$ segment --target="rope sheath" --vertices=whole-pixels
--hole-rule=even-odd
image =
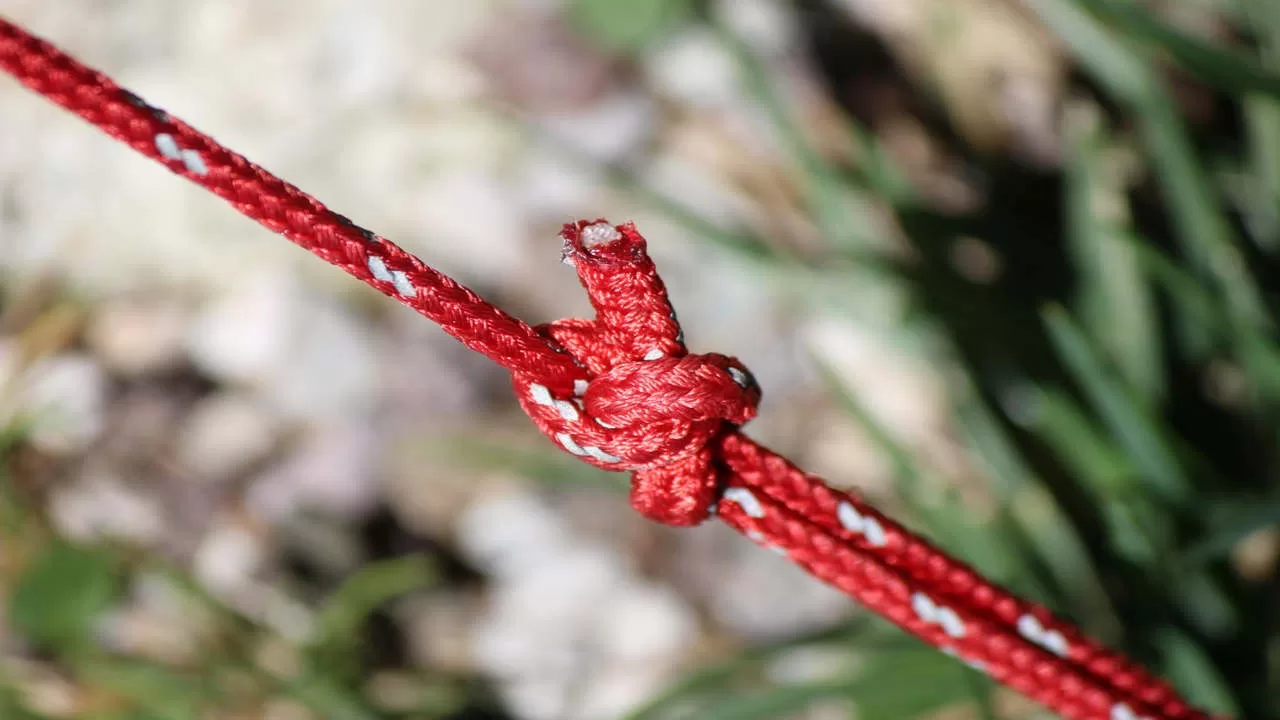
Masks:
[[[666,292],[636,228],[584,221],[564,226],[565,260],[575,268],[597,314],[594,320],[569,319],[534,328],[511,316],[387,240],[356,225],[299,190],[4,19],[0,17],[0,67],[23,84],[231,204],[239,212],[429,318],[462,343],[510,370],[518,401],[540,430],[565,450],[600,468],[633,471],[631,504],[648,518],[674,525],[694,525],[712,515],[758,543],[771,548],[913,634],[1072,720],[1197,720],[1209,717],[1182,700],[1172,687],[1118,653],[1101,646],[1046,609],[1015,597],[887,518],[853,494],[836,491],[740,433],[738,427],[754,416],[761,391],[746,368],[730,357],[688,354]]]

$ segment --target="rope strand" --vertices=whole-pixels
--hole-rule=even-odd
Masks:
[[[1071,624],[997,586],[892,521],[854,495],[836,491],[738,432],[755,413],[761,390],[745,367],[725,355],[688,353],[664,287],[636,229],[592,220],[565,225],[565,259],[575,268],[597,314],[594,320],[563,320],[535,328],[511,316],[392,243],[326,208],[323,204],[8,21],[0,17],[0,67],[23,84],[230,203],[237,211],[429,318],[462,343],[510,370],[518,400],[540,430],[565,450],[600,468],[633,471],[632,506],[652,520],[690,526],[713,516],[758,543],[771,548],[918,637],[1072,720],[1202,720],[1209,717],[1182,700],[1171,686],[1118,653],[1087,638]]]

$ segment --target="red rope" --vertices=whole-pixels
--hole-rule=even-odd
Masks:
[[[1118,653],[1101,646],[1046,609],[1014,596],[887,518],[853,494],[836,491],[740,433],[738,427],[754,416],[761,391],[748,371],[732,357],[688,354],[662,282],[635,227],[584,221],[564,226],[565,261],[574,266],[596,312],[595,320],[562,320],[536,329],[507,314],[387,240],[357,226],[300,191],[18,27],[0,18],[0,66],[22,83],[232,204],[238,211],[426,316],[460,341],[508,369],[521,405],[545,435],[584,461],[604,469],[633,471],[631,504],[648,518],[674,525],[694,525],[712,515],[762,545],[771,547],[918,637],[950,653],[1067,718],[1086,720],[1175,720],[1208,718],[1179,697],[1172,687]]]

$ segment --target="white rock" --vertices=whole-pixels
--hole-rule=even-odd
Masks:
[[[475,503],[458,527],[462,552],[493,574],[495,583],[487,609],[478,620],[472,640],[472,654],[478,669],[500,679],[500,693],[515,713],[527,718],[611,718],[642,701],[670,680],[668,674],[694,639],[697,628],[693,612],[675,593],[637,577],[620,554],[600,545],[587,545],[575,539],[560,515],[525,493],[516,493]]]
[[[103,428],[108,380],[101,367],[89,356],[68,353],[47,358],[35,364],[21,380],[26,384],[20,390],[17,402],[18,412],[32,422],[29,438],[33,445],[52,453],[71,453],[83,450],[98,437]]]
[[[534,572],[547,560],[561,554],[570,540],[561,520],[544,503],[527,491],[513,490],[494,497],[486,497],[472,504],[459,519],[457,530],[459,549],[463,556],[488,573],[501,579]]]
[[[544,131],[575,149],[600,161],[618,161],[639,150],[652,135],[657,121],[657,109],[651,97],[639,92],[617,91],[581,110],[546,115],[536,121]]]
[[[600,643],[622,659],[643,661],[673,657],[688,645],[697,632],[697,621],[687,603],[668,588],[644,582],[633,582],[618,587],[600,610],[595,633]]]
[[[580,163],[575,163],[553,149],[537,146],[526,155],[516,173],[515,179],[520,200],[532,219],[544,221],[562,221],[567,217],[582,217],[591,215],[593,208],[599,208],[599,193],[607,184],[598,173]]]
[[[232,384],[257,384],[265,382],[281,371],[288,359],[297,311],[297,304],[301,302],[295,280],[290,276],[259,273],[211,304],[193,324],[186,338],[187,349],[197,367],[215,379]]]
[[[154,301],[150,302],[118,302],[109,304],[93,318],[86,330],[86,341],[89,347],[108,369],[127,376],[135,376],[153,372],[174,366],[183,356],[182,340],[186,329],[187,315],[179,306],[169,302]]]
[[[204,480],[221,480],[240,472],[264,458],[276,442],[277,424],[269,411],[245,393],[219,393],[200,400],[187,417],[177,441],[177,459],[187,468]]]
[[[733,186],[697,161],[674,153],[664,153],[650,159],[640,168],[639,172],[646,186],[658,189],[667,197],[678,198],[680,202],[697,211],[700,216],[719,228],[730,229],[743,225],[742,221],[756,211],[755,202],[745,191]],[[662,221],[659,214],[646,215],[643,224],[638,217],[636,221],[648,238],[676,236],[680,237],[683,233],[677,234],[672,223]],[[656,234],[655,229],[669,227],[674,231],[668,234]],[[663,275],[667,274],[671,268],[663,266]]]
[[[781,637],[798,631],[813,630],[829,625],[847,616],[853,608],[847,596],[839,591],[816,580],[785,558],[765,551],[744,539],[736,539],[742,550],[732,562],[726,564],[711,591],[708,604],[713,615],[720,624],[740,636],[761,639]]]
[[[284,520],[300,511],[309,510],[340,518],[359,518],[377,503],[381,488],[376,469],[376,440],[372,426],[356,417],[345,423],[329,425],[311,430],[294,451],[255,480],[247,493],[245,502],[250,511],[263,520],[276,522]]]
[[[606,666],[593,673],[591,684],[576,695],[570,716],[582,720],[624,717],[631,711],[657,695],[674,680],[667,663],[637,664],[618,663]]]
[[[530,261],[526,240],[528,223],[522,212],[518,196],[494,171],[461,168],[436,174],[420,188],[421,196],[414,206],[421,239],[407,242],[406,247],[421,251],[452,271],[496,281],[513,278],[526,271]]]
[[[293,340],[282,366],[268,379],[263,388],[264,398],[284,417],[318,423],[344,421],[363,417],[372,411],[376,398],[377,382],[373,335],[347,309],[317,296],[310,305],[296,317]]]
[[[243,285],[208,308],[187,335],[187,347],[195,364],[211,376],[224,382],[253,385],[283,418],[319,422],[359,415],[372,409],[376,385],[372,335],[348,311],[320,292],[303,287],[288,274],[262,274],[249,278]]]
[[[572,701],[569,689],[561,681],[538,678],[526,679],[522,678],[504,683],[500,686],[500,694],[508,707],[515,715],[523,720],[554,720],[571,717],[566,711]]]
[[[717,108],[731,105],[741,98],[740,67],[721,42],[708,30],[692,28],[677,33],[668,38],[658,47],[644,56],[643,70],[654,87],[676,99],[696,107]]]
[[[50,518],[61,534],[71,538],[87,542],[108,538],[142,544],[152,544],[159,541],[165,529],[165,513],[159,502],[150,495],[129,486],[113,475],[92,471],[72,484],[58,487],[53,491],[49,506]]]
[[[232,523],[224,523],[217,526],[204,537],[194,557],[192,566],[195,577],[207,589],[222,597],[230,596],[251,585],[254,576],[264,564],[267,553],[261,538],[243,526]]]
[[[780,55],[795,44],[800,36],[795,20],[795,11],[780,0],[718,0],[713,7],[720,20],[759,51]]]

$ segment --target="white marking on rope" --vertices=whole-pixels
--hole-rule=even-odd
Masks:
[[[1046,629],[1036,617],[1030,614],[1024,614],[1017,620],[1017,629],[1023,637],[1060,656],[1065,657],[1069,654],[1069,645],[1065,637],[1059,631]]]
[[[547,406],[553,405],[554,401],[547,387],[537,383],[531,383],[529,387],[531,399],[537,404]]]
[[[751,491],[745,488],[737,487],[730,487],[724,493],[724,499],[733,501],[740,505],[745,513],[752,518],[763,518],[765,514],[763,508],[757,499]]]
[[[663,358],[665,354],[660,348],[653,348],[643,356],[643,360],[648,361],[652,361]]]
[[[587,380],[578,379],[574,381],[574,392],[575,396],[580,397],[584,396],[589,384]]]
[[[912,595],[911,604],[918,617],[927,623],[939,625],[946,634],[954,638],[965,637],[966,631],[964,623],[950,607],[936,605],[930,597],[922,593],[917,592]]]
[[[887,538],[884,529],[874,517],[861,515],[852,504],[847,502],[841,502],[837,511],[838,518],[842,526],[851,532],[862,534],[868,542],[877,547],[884,547],[887,543]]]
[[[377,256],[370,256],[367,263],[369,269],[374,278],[380,281],[387,282],[392,282],[393,278],[387,268],[383,259]]]
[[[965,636],[966,630],[964,623],[953,610],[947,607],[944,607],[939,610],[939,623],[948,635],[955,638],[960,638]]]
[[[209,171],[200,154],[194,150],[187,149],[181,151],[181,158],[188,171],[194,174],[201,175],[207,175]]]
[[[621,458],[612,455],[595,446],[587,446],[582,448],[586,454],[596,459],[606,463],[617,463],[621,461]]]
[[[158,152],[164,157],[171,160],[181,160],[189,172],[199,175],[208,175],[208,168],[197,151],[181,148],[172,134],[166,133],[160,133],[155,136],[155,146]]]
[[[736,384],[745,389],[745,388],[749,386],[749,378],[743,371],[735,367],[730,367],[726,370],[731,376]]]
[[[416,296],[417,290],[407,277],[406,272],[399,270],[391,272],[392,280],[399,294],[406,297]]]
[[[1112,720],[1148,720],[1143,716],[1138,716],[1126,703],[1117,703],[1112,706],[1110,716]]]
[[[577,422],[580,416],[575,406],[571,402],[563,400],[555,400],[554,405],[564,420],[568,422]]]
[[[576,443],[567,433],[557,433],[555,436],[556,440],[568,451],[575,455],[582,456],[588,455],[587,451]]]
[[[155,138],[155,146],[162,156],[172,160],[178,160],[182,159],[182,153],[174,137],[168,133],[160,133]]]
[[[598,418],[594,418],[596,423],[600,426],[607,429],[617,429],[617,426],[614,426]]]

